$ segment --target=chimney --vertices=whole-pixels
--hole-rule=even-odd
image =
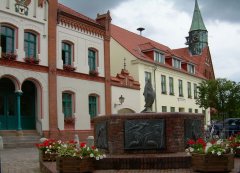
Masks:
[[[146,29],[142,27],[140,27],[136,29],[140,32],[141,37],[142,35],[142,31]]]

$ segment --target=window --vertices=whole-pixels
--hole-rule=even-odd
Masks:
[[[169,93],[170,95],[174,95],[174,84],[173,77],[169,77]]]
[[[198,109],[195,109],[195,113],[198,113]]]
[[[92,49],[88,49],[88,59],[89,71],[93,71],[97,70],[96,67],[96,63],[97,65],[96,60],[97,56],[96,58],[97,54],[96,51]]]
[[[173,67],[176,68],[181,69],[181,60],[173,58]]]
[[[161,75],[161,84],[162,94],[166,94],[166,76],[165,75]]]
[[[187,71],[192,74],[195,74],[195,66],[191,64],[188,64],[187,67]]]
[[[175,112],[175,107],[171,107],[170,110],[171,112]]]
[[[189,113],[192,113],[192,108],[189,108]]]
[[[150,72],[146,72],[145,70],[145,83],[147,83],[148,79],[151,83],[151,73]]]
[[[36,59],[37,55],[36,57],[37,53],[37,40],[36,42],[37,37],[36,35],[30,32],[25,32],[24,35],[24,46],[25,56],[28,57],[32,57]]]
[[[162,112],[167,112],[167,106],[162,106]]]
[[[202,110],[202,114],[206,115],[206,111],[204,110]]]
[[[165,57],[164,54],[159,52],[155,52],[155,62],[163,63],[164,65],[165,61]]]
[[[64,42],[62,42],[62,57],[63,65],[72,65],[72,45],[68,43]]]
[[[62,107],[64,115],[64,117],[72,117],[73,115],[72,98],[72,94],[68,93],[63,93],[62,96]]]
[[[194,84],[194,99],[197,99],[197,84]]]
[[[179,107],[179,112],[185,112],[185,109],[181,107]]]
[[[179,96],[182,97],[183,97],[183,85],[182,80],[179,79]]]
[[[188,92],[188,98],[192,98],[191,86],[191,82],[187,82]]]
[[[5,53],[14,53],[14,29],[11,28],[6,26],[1,26],[1,31],[0,29],[1,35],[1,42],[2,52]]]
[[[93,95],[90,95],[89,98],[89,114],[91,118],[91,119],[95,117],[98,113],[98,109],[96,108],[98,108],[97,103],[98,105],[97,100],[98,102],[98,97]]]

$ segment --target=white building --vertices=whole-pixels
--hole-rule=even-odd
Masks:
[[[120,69],[119,64],[126,58],[127,69],[136,80],[140,82],[141,88],[140,93],[143,93],[146,80],[150,80],[156,92],[156,98],[152,108],[153,111],[160,112],[183,112],[202,113],[206,114],[206,118],[205,122],[209,124],[210,118],[210,110],[203,110],[196,105],[195,100],[197,97],[197,87],[203,80],[214,79],[214,73],[209,48],[207,42],[207,31],[204,24],[196,1],[193,19],[187,40],[189,47],[177,49],[175,50],[140,35],[133,33],[115,25],[112,25],[111,30],[112,35],[111,44],[111,75],[115,75]],[[143,108],[145,103],[144,101],[144,97],[141,97],[140,103],[140,107]]]

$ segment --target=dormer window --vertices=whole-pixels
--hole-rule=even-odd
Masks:
[[[195,74],[195,66],[192,64],[188,64],[187,67],[187,71],[192,74]]]
[[[179,59],[173,58],[173,67],[179,69],[181,69],[181,60]]]
[[[154,58],[155,62],[157,62],[165,64],[165,57],[163,53],[157,52],[155,50],[154,54]]]

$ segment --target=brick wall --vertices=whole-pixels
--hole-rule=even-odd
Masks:
[[[96,125],[102,122],[106,122],[107,134],[107,138],[108,148],[105,150],[110,154],[116,154],[151,153],[166,153],[181,152],[185,151],[184,132],[184,120],[199,120],[201,129],[199,129],[203,135],[204,125],[204,115],[200,114],[186,113],[140,113],[138,114],[126,114],[122,115],[102,116],[96,117],[94,120],[94,135],[96,141]],[[128,150],[124,149],[124,122],[127,120],[141,120],[145,120],[164,119],[165,123],[165,145],[164,149],[152,150]]]

